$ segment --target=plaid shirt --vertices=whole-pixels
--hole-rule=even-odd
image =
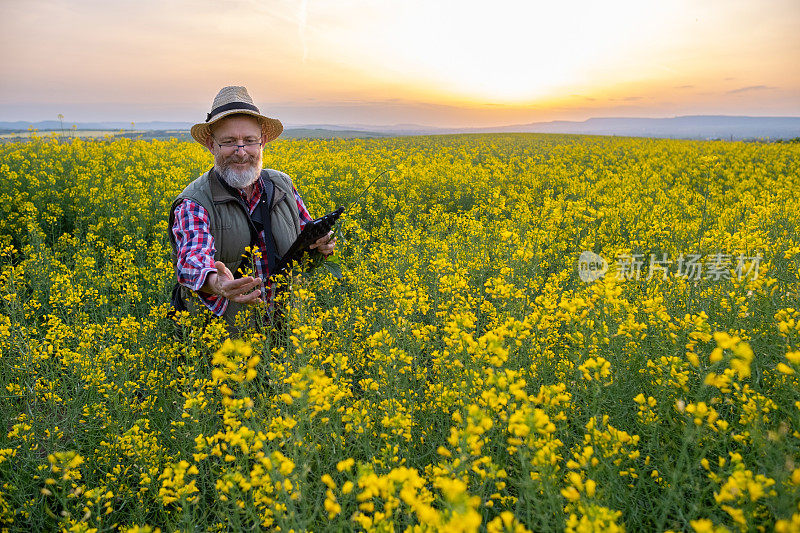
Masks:
[[[202,206],[191,200],[185,199],[175,209],[175,219],[172,228],[177,244],[177,255],[176,274],[179,283],[195,291],[211,312],[218,316],[222,315],[227,308],[228,300],[218,295],[207,294],[199,292],[210,272],[216,272],[214,240],[210,232],[210,225],[208,213]],[[266,280],[269,274],[266,253],[266,241],[263,229],[258,235],[257,248],[262,252],[254,261],[255,274]],[[248,208],[251,215],[259,203],[264,186],[261,177],[254,185],[252,194],[249,199],[240,191],[241,196]],[[293,188],[295,199],[298,207],[301,230],[312,218],[309,214],[299,193]],[[267,294],[262,290],[262,298]]]

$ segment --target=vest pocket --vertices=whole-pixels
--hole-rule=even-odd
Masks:
[[[247,221],[239,205],[232,202],[227,202],[215,205],[215,212],[212,216],[211,224],[211,233],[214,239],[215,259],[227,263],[233,263],[238,264],[241,260],[241,255],[250,243],[250,233]]]
[[[245,226],[244,231],[222,230],[216,231],[214,246],[217,252],[215,259],[227,263],[232,263],[238,265],[241,261],[246,247],[250,245],[250,236],[249,229]]]
[[[219,220],[219,219],[211,222],[211,230],[227,230],[231,228],[232,224],[230,220]]]

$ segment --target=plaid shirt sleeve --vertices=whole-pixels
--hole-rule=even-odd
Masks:
[[[300,195],[293,185],[293,190],[299,213],[299,218],[301,231],[307,223],[313,220],[308,211]]]
[[[175,218],[172,229],[177,245],[177,253],[176,272],[178,282],[196,292],[208,309],[217,316],[223,315],[227,307],[228,300],[217,295],[204,294],[198,291],[205,283],[208,273],[216,271],[214,258],[215,252],[213,238],[210,232],[208,212],[196,202],[187,199],[182,201],[175,209]]]

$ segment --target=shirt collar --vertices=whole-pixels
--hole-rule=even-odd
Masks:
[[[249,207],[251,211],[253,210],[260,200],[264,187],[263,180],[261,174],[259,176],[255,183],[254,183],[252,192],[250,197],[248,198],[244,192],[244,190],[238,190],[242,198]]]

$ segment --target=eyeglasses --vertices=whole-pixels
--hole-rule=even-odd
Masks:
[[[256,146],[260,148],[262,144],[260,140],[256,141],[246,141],[242,144],[240,144],[236,141],[232,141],[218,142],[212,135],[211,137],[221,150],[231,152],[235,152],[238,148],[247,149],[255,149]]]

